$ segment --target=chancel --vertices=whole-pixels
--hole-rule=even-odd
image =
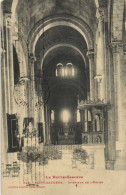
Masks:
[[[61,115],[62,119],[62,120],[64,123],[68,123],[70,118],[70,114],[68,110],[63,110]]]
[[[105,169],[114,169],[121,170],[126,169],[126,0],[120,0],[47,0],[3,0],[1,4],[1,85],[2,131],[2,153],[5,159],[3,161],[9,162],[11,154],[16,154],[20,152],[19,156],[23,158],[22,152],[31,152],[40,150],[39,156],[43,155],[43,161],[38,161],[41,165],[46,164],[48,159],[61,159],[61,152],[56,152],[60,148],[74,148],[73,156],[77,159],[84,158],[81,162],[87,164],[87,155],[83,150],[88,152],[88,157],[92,159],[94,156],[97,167]],[[49,157],[45,160],[44,157],[48,152]],[[51,147],[56,151],[52,152]],[[72,162],[75,162],[72,156]],[[89,160],[90,163],[95,161]]]

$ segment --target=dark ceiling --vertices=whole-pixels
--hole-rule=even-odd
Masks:
[[[96,21],[95,12],[96,14],[96,9],[95,0],[19,0],[18,4],[16,9],[17,19],[19,22],[19,26],[21,27],[23,35],[27,37],[30,31],[35,24],[40,20],[49,16],[59,15],[63,15],[63,14],[67,15],[71,15],[79,18],[86,22],[89,25],[93,32],[95,31]]]
[[[87,46],[85,41],[80,33],[74,29],[70,27],[64,26],[58,26],[50,29],[43,33],[43,34],[39,39],[36,45],[35,52],[37,58],[39,54],[40,59],[41,58],[42,58],[44,54],[49,48],[55,45],[60,44],[69,44],[76,47],[77,48],[83,53],[84,53],[84,55],[87,50]]]
[[[49,95],[48,102],[52,108],[62,107],[63,105],[75,109],[76,106],[77,108],[77,99],[79,94],[81,99],[85,99],[87,95],[87,91],[89,90],[89,78],[88,61],[86,56],[87,50],[87,46],[85,41],[81,34],[77,32],[77,31],[70,27],[63,26],[59,26],[57,27],[51,28],[51,29],[43,33],[43,34],[39,39],[36,45],[35,52],[37,59],[35,66],[35,71],[36,77],[38,77],[43,74],[43,76],[48,84],[50,93]],[[61,62],[64,66],[68,63],[72,63],[76,72],[75,77],[71,78],[57,78],[56,75],[56,65]],[[43,57],[47,51],[48,53],[44,59],[43,58]],[[48,52],[50,48],[55,47],[49,52]],[[42,60],[43,59],[43,64],[41,64]],[[57,47],[55,46],[60,45]]]
[[[36,44],[35,53],[37,60],[35,64],[35,78],[41,76],[46,79],[45,85],[48,85],[49,94],[48,99],[48,103],[51,108],[55,109],[65,107],[69,107],[72,109],[76,109],[78,96],[83,99],[87,98],[87,94],[89,91],[89,69],[88,60],[86,56],[87,46],[85,41],[81,34],[74,29],[70,27],[64,26],[57,26],[45,31]],[[18,24],[19,33],[23,34],[23,39],[27,42],[28,35],[37,22],[43,19],[44,20],[48,17],[59,15],[59,16],[66,15],[73,16],[78,18],[85,22],[89,27],[94,34],[97,25],[96,14],[96,7],[95,0],[32,0],[19,0],[16,9],[16,16]],[[71,78],[57,78],[55,74],[57,64],[61,63],[64,65],[69,62],[72,63],[76,72],[75,77]],[[5,10],[12,11],[8,9],[10,5],[11,8],[12,0],[5,0],[4,3]],[[106,6],[107,0],[98,0],[101,7]],[[48,53],[45,58],[43,58],[44,54],[52,47],[56,47]],[[36,86],[38,83],[38,79],[36,79]],[[60,44],[59,48],[56,46]],[[85,58],[83,60],[82,54]],[[43,67],[42,64],[42,58],[43,60]],[[67,44],[66,46],[63,44]]]

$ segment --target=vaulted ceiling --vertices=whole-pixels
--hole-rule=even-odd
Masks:
[[[43,33],[43,34],[39,39],[36,45],[35,52],[37,59],[35,66],[35,71],[36,77],[40,75],[41,71],[43,71],[44,76],[46,79],[48,83],[50,92],[50,104],[54,107],[64,104],[68,107],[70,104],[73,108],[75,105],[76,107],[78,94],[80,95],[80,98],[85,99],[87,95],[87,90],[89,90],[89,85],[88,64],[88,60],[86,56],[87,50],[87,46],[85,41],[81,34],[72,28],[70,27],[65,26],[61,25],[63,26],[54,27],[47,31]],[[76,71],[76,77],[71,79],[72,78],[56,78],[56,64],[61,63],[65,66],[68,62],[73,64],[74,68]]]
[[[37,42],[35,49],[35,55],[37,59],[35,66],[35,71],[36,77],[43,70],[45,76],[49,86],[50,92],[50,104],[55,107],[60,104],[67,103],[67,105],[76,106],[78,93],[81,97],[81,98],[85,99],[87,95],[87,91],[89,90],[89,86],[88,61],[86,56],[87,50],[87,46],[86,42],[80,33],[71,27],[66,26],[62,25],[62,26],[53,27],[46,31],[42,34]],[[83,21],[88,25],[92,32],[95,32],[96,26],[97,24],[95,14],[96,16],[96,5],[94,0],[63,0],[65,1],[57,0],[19,0],[16,10],[19,27],[20,31],[23,35],[26,40],[30,31],[34,26],[38,22],[43,19],[43,22],[47,17],[65,15],[74,16],[81,19]],[[69,79],[61,79],[57,80],[55,77],[56,64],[61,63],[65,64],[69,62],[72,63],[77,71],[77,78]]]
[[[50,104],[54,106],[63,102],[67,102],[67,105],[76,105],[77,101],[77,96],[79,93],[81,97],[85,99],[89,90],[89,68],[88,59],[86,55],[87,51],[87,45],[85,40],[80,33],[70,26],[69,27],[62,24],[62,26],[56,26],[47,30],[41,35],[36,44],[35,49],[35,55],[37,59],[35,66],[35,72],[36,78],[43,74],[45,76],[49,86],[50,92]],[[22,36],[22,40],[25,40],[26,46],[29,34],[34,27],[39,21],[43,20],[43,22],[50,18],[54,16],[73,16],[78,18],[82,21],[84,21],[94,35],[96,30],[97,25],[96,14],[96,9],[98,5],[102,7],[106,6],[107,0],[12,0],[4,0],[4,7],[5,11],[10,11],[15,10],[15,16],[17,23],[18,33]],[[72,63],[77,71],[76,78],[70,79],[57,79],[55,76],[56,64],[61,63],[65,64],[69,62]]]
[[[83,20],[91,27],[92,31],[96,30],[95,29],[96,21],[95,15],[96,11],[96,7],[95,2],[94,0],[62,0],[64,1],[58,0],[20,0],[18,3],[16,10],[17,15],[17,19],[22,30],[23,30],[23,34],[26,35],[28,34],[30,30],[35,24],[36,23],[43,18],[46,18],[47,16],[58,15],[66,14],[75,16]]]

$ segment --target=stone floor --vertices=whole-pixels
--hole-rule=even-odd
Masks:
[[[98,164],[100,168],[100,163],[99,152],[97,163],[95,157],[93,153],[86,148],[84,148],[80,145],[67,146],[48,146],[44,147],[44,157],[45,161],[23,162],[22,159],[17,158],[17,153],[7,153],[7,163],[2,163],[2,189],[6,191],[4,191],[4,195],[8,195],[14,194],[22,192],[23,195],[28,194],[43,194],[47,195],[50,194],[72,194],[101,195],[107,194],[112,195],[125,195],[126,189],[125,182],[126,184],[126,171],[110,171],[103,169],[98,169]],[[9,164],[9,168],[5,167]],[[43,150],[42,145],[40,148]],[[86,153],[88,155],[85,157]]]

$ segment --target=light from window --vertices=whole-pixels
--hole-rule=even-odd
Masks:
[[[65,74],[63,75],[66,76],[68,75],[68,71],[66,66],[64,69]]]
[[[51,112],[51,122],[53,123],[55,119],[55,113],[53,109]]]
[[[56,69],[56,76],[63,76],[63,64],[62,63],[58,63]]]
[[[63,122],[64,123],[68,123],[70,119],[70,112],[67,110],[63,110],[61,114],[61,118]]]
[[[66,66],[62,66],[64,65],[62,63],[58,63],[56,66],[56,76],[66,77],[70,77],[73,76],[71,77],[75,76],[75,70],[72,63],[67,63]]]
[[[75,76],[75,71],[73,67],[72,70],[72,76]]]
[[[65,71],[63,67],[62,70],[62,76],[65,76]]]
[[[77,109],[77,122],[80,122],[81,118],[80,111],[81,110]]]

